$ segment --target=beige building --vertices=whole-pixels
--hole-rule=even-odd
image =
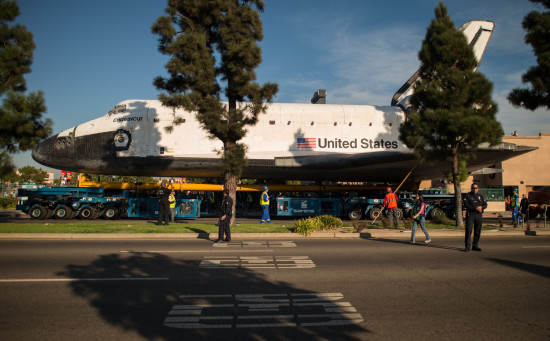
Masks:
[[[46,171],[47,174],[44,180],[44,185],[49,185],[49,186],[53,185],[54,181],[54,172],[52,171]]]
[[[503,170],[503,172],[494,174],[470,176],[466,182],[462,183],[461,187],[463,192],[468,192],[473,181],[477,183],[481,189],[503,189],[504,196],[511,195],[514,188],[518,188],[520,197],[532,190],[538,190],[542,187],[550,187],[550,133],[540,133],[539,136],[504,136],[501,141],[518,145],[537,147],[538,149],[494,165],[494,168]],[[440,179],[421,182],[420,188],[447,188],[450,193],[454,193],[454,188],[452,184],[441,184]],[[493,202],[490,201],[488,211],[504,211],[504,202],[499,197]]]

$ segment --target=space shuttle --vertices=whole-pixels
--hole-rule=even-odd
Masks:
[[[242,178],[251,178],[281,180],[373,181],[400,182],[410,170],[414,168],[411,178],[417,181],[442,177],[449,167],[448,163],[418,163],[412,149],[407,148],[399,139],[399,126],[405,120],[409,99],[420,76],[417,71],[394,95],[390,106],[270,103],[265,114],[260,114],[258,124],[248,127],[248,132],[241,142],[247,145],[248,164],[243,171]],[[224,148],[218,139],[210,139],[193,114],[180,108],[175,114],[184,120],[169,132],[164,128],[172,125],[174,111],[157,100],[126,100],[119,103],[103,116],[63,131],[43,141],[33,149],[32,156],[37,162],[49,167],[91,174],[178,177],[222,177],[223,171],[219,152]],[[476,171],[529,151],[532,147],[518,146],[507,142],[494,147],[480,145],[476,158],[468,164],[468,171]],[[478,60],[482,58],[495,24],[488,21],[470,21],[460,28],[472,46]]]

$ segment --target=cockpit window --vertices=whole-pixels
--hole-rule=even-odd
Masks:
[[[108,112],[109,116],[115,114],[121,113],[125,111],[126,109],[126,104],[125,104],[116,105],[116,106]]]

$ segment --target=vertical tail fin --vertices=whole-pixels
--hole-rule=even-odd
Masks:
[[[485,50],[488,44],[494,28],[494,22],[488,21],[471,21],[462,25],[458,30],[464,33],[468,42],[472,48],[479,64],[483,56]],[[401,106],[405,111],[410,107],[409,100],[414,91],[413,86],[419,79],[419,70],[417,70],[413,76],[394,94],[391,104],[393,106]]]

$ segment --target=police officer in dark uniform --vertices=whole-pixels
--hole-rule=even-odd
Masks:
[[[219,228],[218,238],[215,242],[225,241],[227,242],[231,241],[230,223],[231,221],[233,205],[233,199],[229,195],[229,190],[224,188],[223,193],[223,197],[220,209],[220,213]],[[223,238],[225,233],[225,239]]]
[[[169,222],[169,208],[170,204],[169,199],[171,192],[166,186],[163,182],[161,185],[160,192],[159,209],[159,213],[157,225],[162,225],[163,216],[164,218],[165,225],[169,225],[168,220]]]
[[[481,251],[478,245],[481,233],[482,223],[482,216],[483,210],[487,208],[487,204],[483,196],[478,193],[478,184],[472,184],[471,188],[471,192],[466,194],[463,200],[467,215],[466,216],[465,241],[465,247],[464,252],[469,252],[470,248],[475,251]],[[471,242],[472,226],[474,231],[474,235],[473,246]]]

